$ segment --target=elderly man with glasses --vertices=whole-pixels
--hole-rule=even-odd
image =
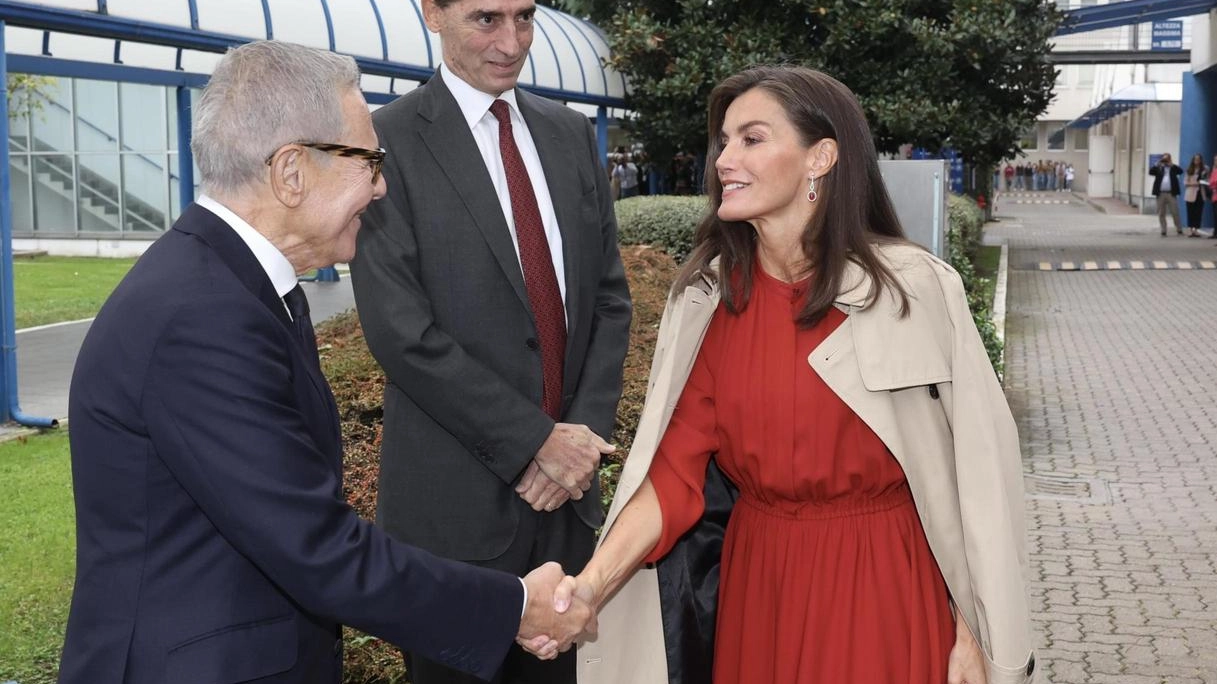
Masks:
[[[351,58],[283,43],[257,42],[232,50],[221,60],[197,107],[193,143],[205,193],[136,264],[96,317],[81,350],[70,393],[71,447],[77,518],[77,574],[59,680],[63,684],[141,684],[260,681],[288,684],[339,684],[342,664],[340,624],[347,624],[488,680],[516,638],[552,652],[566,645],[591,614],[581,603],[560,617],[553,612],[553,589],[564,576],[558,564],[547,564],[525,577],[442,559],[393,540],[353,513],[342,494],[342,451],[337,409],[321,369],[306,300],[296,275],[353,257],[361,213],[386,191],[380,170],[383,158]]]

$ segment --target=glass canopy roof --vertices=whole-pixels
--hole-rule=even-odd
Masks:
[[[420,0],[43,0],[36,2],[0,1],[0,18],[6,19],[5,44],[12,71],[39,71],[52,68],[51,61],[114,66],[200,76],[199,85],[210,73],[225,46],[249,40],[273,38],[336,51],[356,57],[364,74],[363,87],[366,93],[390,96],[411,90],[431,75],[441,59],[440,39],[423,25]],[[610,52],[600,29],[586,21],[538,4],[534,42],[520,79],[521,86],[569,103],[621,107],[626,91],[625,77],[601,65]]]

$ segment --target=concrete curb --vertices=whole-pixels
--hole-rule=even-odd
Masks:
[[[1002,241],[999,263],[996,273],[994,292],[994,299],[990,318],[994,325],[996,336],[1002,344],[1002,351],[1000,355],[1000,362],[1003,369],[1005,356],[1005,329],[1008,271],[1009,264],[1008,255],[1008,242]]]
[[[0,443],[26,438],[39,435],[60,432],[66,432],[67,424],[66,418],[59,421],[59,426],[54,428],[40,428],[20,426],[15,423],[0,427]]]
[[[1106,207],[1094,201],[1087,196],[1082,195],[1075,192],[1071,192],[1072,195],[1092,208],[1104,214],[1108,213]]]

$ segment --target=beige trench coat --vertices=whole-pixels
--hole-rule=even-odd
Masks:
[[[949,265],[918,248],[906,245],[881,246],[881,254],[911,295],[909,317],[899,318],[899,301],[885,293],[876,305],[862,310],[871,284],[861,269],[850,264],[837,304],[849,317],[812,352],[807,362],[840,398],[875,431],[905,470],[930,547],[956,604],[984,652],[990,684],[1030,683],[1034,667],[1029,612],[1025,595],[1026,562],[1024,508],[1021,457],[1015,425],[968,308],[961,280]],[[605,523],[605,534],[642,481],[684,386],[719,299],[716,286],[704,280],[671,298],[664,312],[638,430]],[[643,567],[601,608],[598,639],[579,646],[579,684],[667,684],[667,674],[656,571]]]

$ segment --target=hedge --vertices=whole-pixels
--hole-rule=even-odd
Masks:
[[[678,262],[682,262],[691,250],[693,233],[707,209],[707,201],[705,196],[679,196],[658,195],[654,196],[636,196],[615,202],[619,242],[623,245],[651,245],[661,248]]]
[[[952,195],[949,199],[947,245],[949,262],[961,276],[967,295],[970,309],[992,365],[999,376],[1002,374],[1002,341],[997,337],[995,325],[992,321],[992,301],[989,279],[978,276],[975,271],[974,263],[980,249],[984,219],[983,211],[969,197]]]

